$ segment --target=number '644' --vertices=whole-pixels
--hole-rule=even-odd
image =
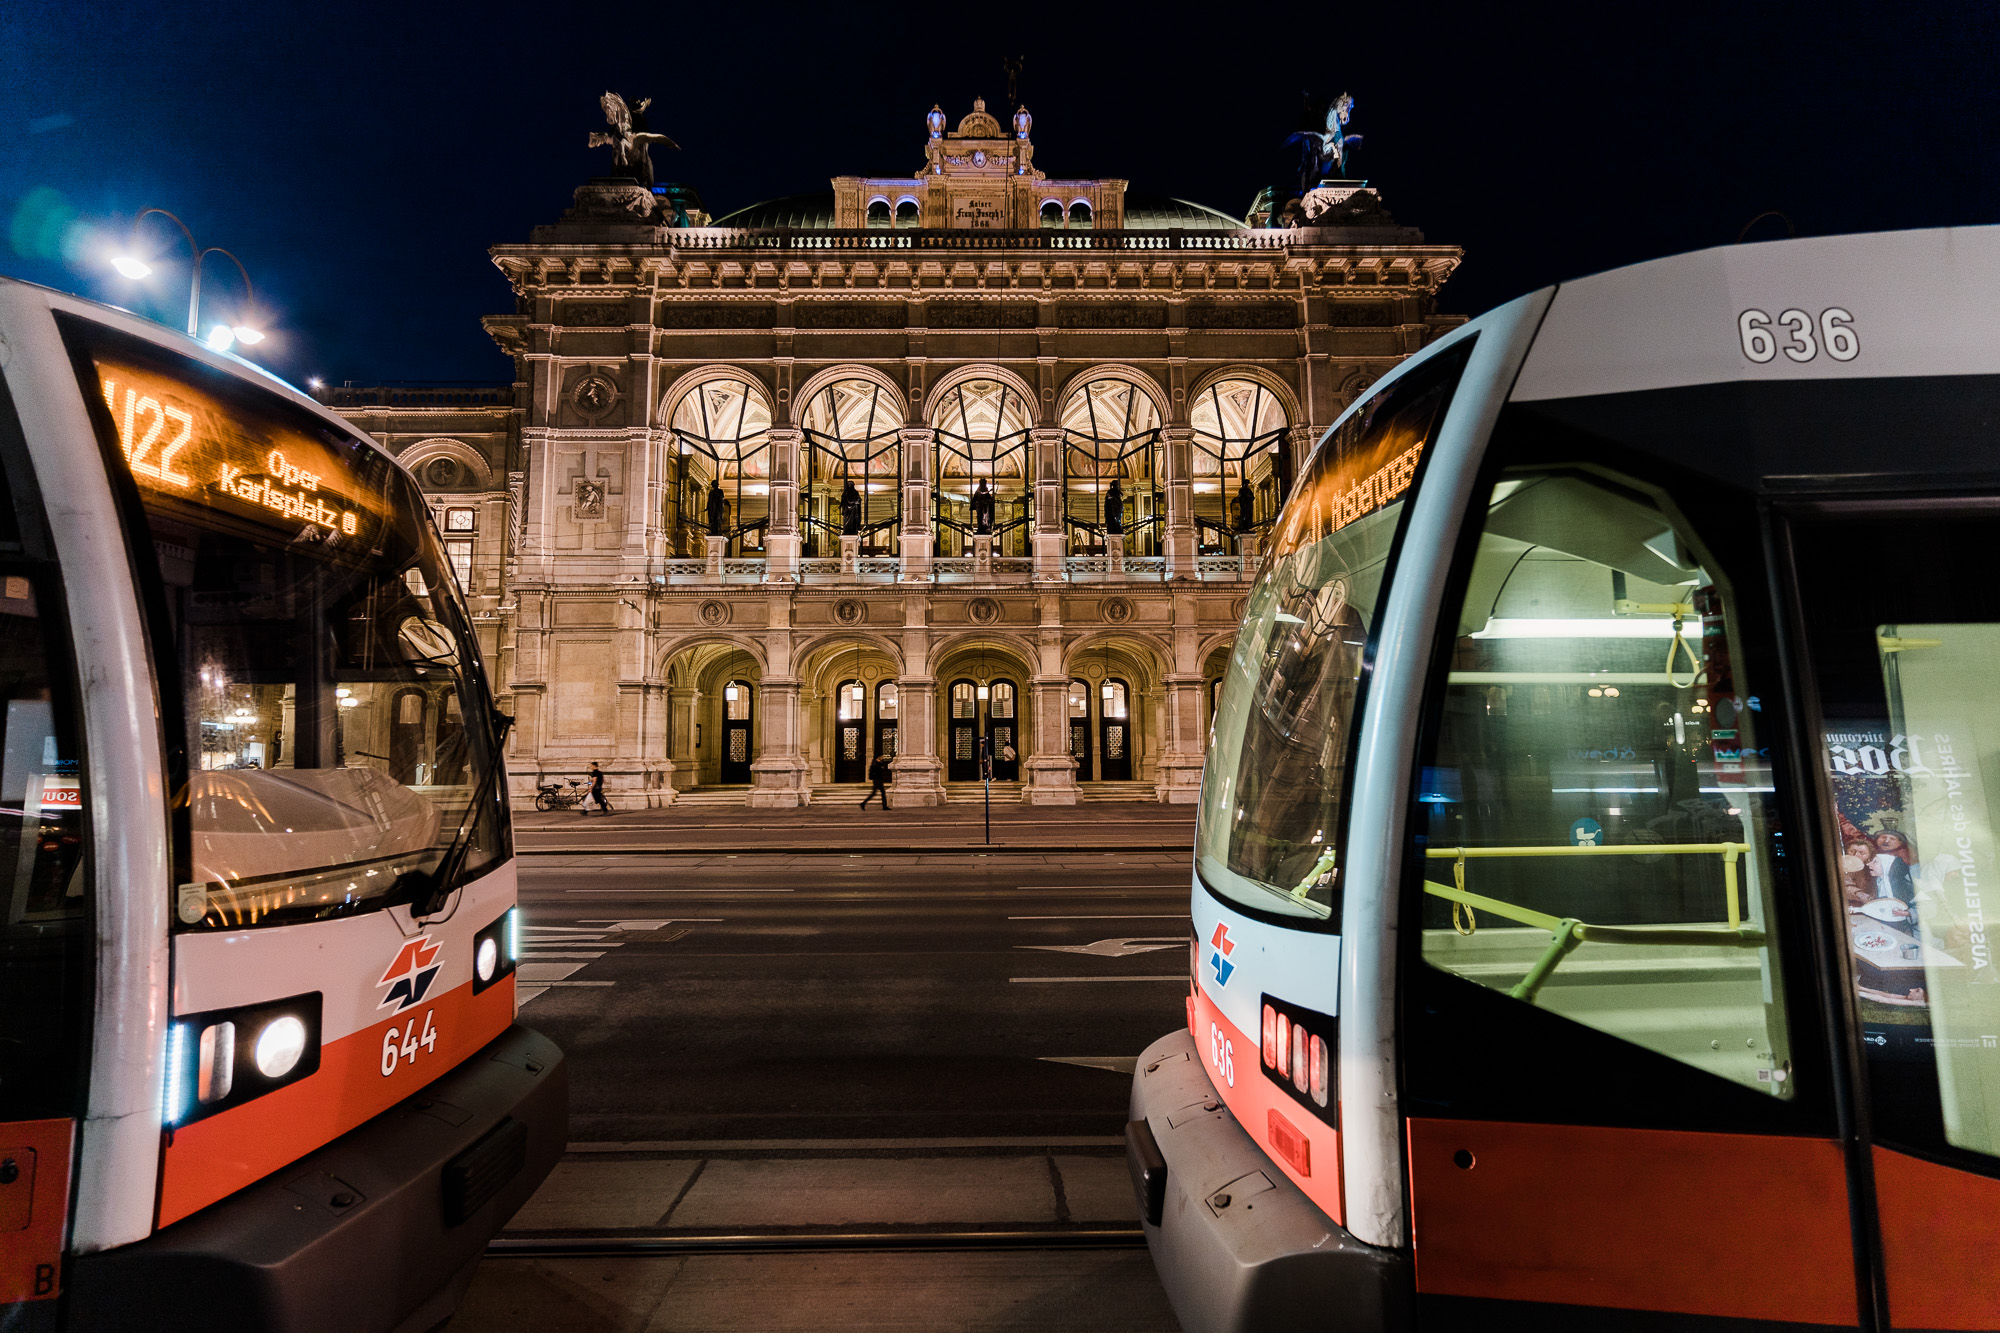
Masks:
[[[1852,313],[1840,307],[1828,307],[1815,319],[1806,311],[1795,308],[1784,310],[1774,319],[1762,309],[1745,309],[1737,319],[1743,355],[1755,364],[1771,362],[1779,352],[1797,364],[1812,361],[1823,351],[1835,361],[1848,362],[1857,358],[1860,348]]]

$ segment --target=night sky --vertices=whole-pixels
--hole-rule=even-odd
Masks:
[[[553,220],[610,154],[585,147],[604,87],[656,99],[650,122],[684,147],[654,154],[660,177],[692,183],[715,215],[767,197],[825,189],[832,174],[913,174],[922,161],[923,115],[938,101],[955,124],[978,94],[1005,118],[1003,55],[1024,55],[1021,95],[1035,118],[1036,165],[1056,176],[1125,176],[1136,191],[1180,195],[1240,216],[1260,186],[1289,177],[1302,90],[1356,97],[1354,173],[1371,179],[1398,220],[1467,251],[1442,303],[1468,315],[1565,276],[1732,240],[1756,213],[1783,209],[1801,235],[2000,221],[2000,8],[1990,4],[1599,6],[1560,11],[1519,5],[1309,4],[810,5],[287,6],[225,0],[196,6],[9,0],[0,24],[0,272],[123,304],[180,326],[186,317],[185,241],[155,218],[146,243],[166,259],[145,284],[130,284],[107,267],[140,207],[164,206],[248,265],[270,338],[252,354],[292,380],[506,380],[511,369],[476,321],[513,303],[485,248]],[[234,314],[241,283],[224,260],[204,267],[204,324]],[[1766,219],[1752,239],[1782,239],[1785,223]]]

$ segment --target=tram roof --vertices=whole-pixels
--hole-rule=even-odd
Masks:
[[[169,349],[240,378],[249,378],[286,396],[294,404],[307,409],[345,435],[363,441],[379,452],[387,453],[377,441],[277,374],[232,352],[219,351],[197,338],[125,309],[37,283],[0,275],[0,311],[21,294],[53,311],[64,311],[86,317],[123,333]]]
[[[1712,248],[1599,273],[1557,286],[1509,398],[1541,415],[1739,484],[1770,490],[1932,489],[2000,481],[2000,225],[1835,236]],[[1741,323],[1747,315],[1774,340],[1761,363],[1753,358]],[[1851,329],[1856,350],[1843,361],[1828,347],[1828,328]],[[1780,322],[1804,323],[1808,342]]]

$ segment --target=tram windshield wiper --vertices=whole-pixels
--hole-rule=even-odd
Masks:
[[[492,734],[490,760],[463,813],[458,827],[435,867],[429,870],[410,870],[399,877],[388,898],[390,904],[409,903],[414,919],[426,917],[438,911],[456,887],[469,852],[480,812],[491,796],[503,766],[500,756],[504,741],[515,720],[513,716],[495,710],[491,711],[490,722]]]

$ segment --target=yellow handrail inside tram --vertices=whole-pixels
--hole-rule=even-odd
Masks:
[[[1454,861],[1454,886],[1425,882],[1425,892],[1454,903],[1454,928],[1467,935],[1477,928],[1470,911],[1475,908],[1553,934],[1550,944],[1519,984],[1509,989],[1510,996],[1531,1001],[1562,959],[1583,942],[1646,944],[1725,944],[1756,947],[1766,940],[1761,927],[1743,925],[1738,900],[1737,859],[1750,851],[1748,843],[1721,843],[1596,846],[1459,847],[1426,849],[1427,859]],[[1723,857],[1728,922],[1722,929],[1699,925],[1651,926],[1598,926],[1573,918],[1562,918],[1467,891],[1465,884],[1465,862],[1469,859],[1562,856],[1655,855],[1665,854],[1709,854]],[[1467,927],[1458,928],[1459,907],[1466,908]]]

